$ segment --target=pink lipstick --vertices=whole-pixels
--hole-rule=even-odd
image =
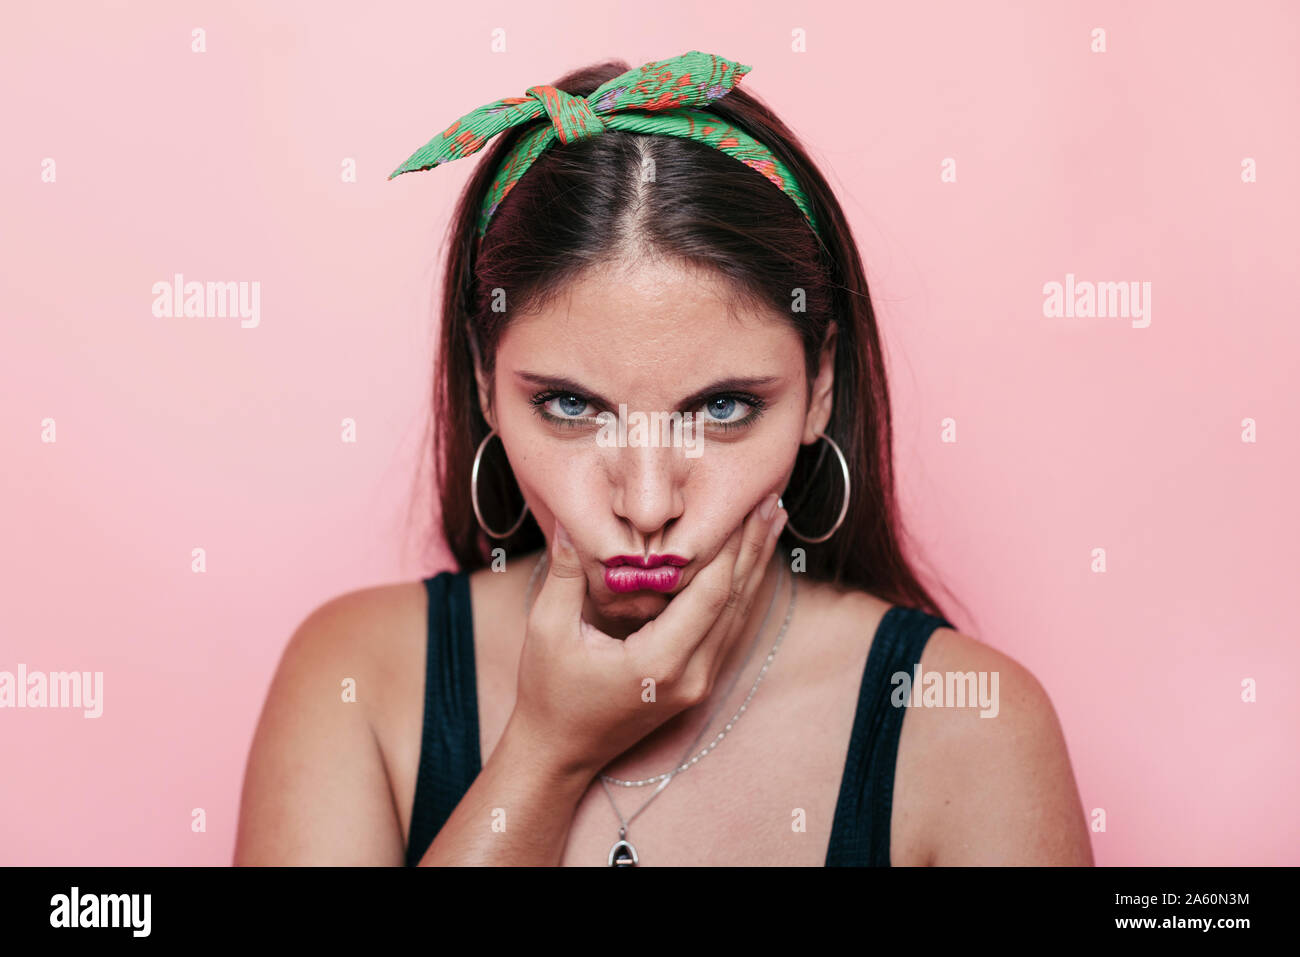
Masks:
[[[670,554],[645,557],[637,555],[618,555],[606,560],[605,583],[612,592],[622,593],[647,590],[667,592],[675,588],[680,579],[681,569],[689,560]]]

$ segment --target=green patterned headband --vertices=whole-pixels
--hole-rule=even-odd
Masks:
[[[586,97],[575,97],[546,84],[528,88],[527,96],[504,98],[469,112],[414,153],[388,179],[407,172],[429,169],[479,151],[492,136],[533,120],[549,116],[551,122],[522,137],[504,160],[487,192],[478,218],[478,237],[481,241],[493,213],[534,161],[553,142],[565,144],[597,135],[607,129],[682,137],[710,145],[753,168],[790,196],[816,231],[817,227],[805,194],[788,168],[765,145],[711,113],[682,108],[705,105],[727,94],[752,67],[719,56],[693,51],[667,60],[647,63],[607,81]]]

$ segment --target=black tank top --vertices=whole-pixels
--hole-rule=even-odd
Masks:
[[[421,749],[406,858],[407,866],[416,866],[481,770],[473,627],[468,574],[446,571],[424,580],[429,603],[424,714]],[[829,842],[825,866],[889,866],[892,795],[899,737],[906,709],[891,705],[892,675],[902,670],[911,675],[933,630],[953,625],[917,609],[894,605],[885,613],[879,625],[866,662]]]

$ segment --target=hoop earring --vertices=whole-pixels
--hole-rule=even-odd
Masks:
[[[844,484],[844,499],[837,519],[829,531],[818,537],[807,537],[798,532],[787,519],[785,529],[802,541],[813,544],[826,541],[836,532],[843,522],[846,516],[850,499],[850,475],[847,462],[840,448],[828,435],[819,432],[818,436],[826,441],[835,453],[840,463]],[[778,498],[778,507],[783,507],[782,498]]]
[[[497,539],[507,538],[515,533],[520,527],[528,513],[529,509],[526,501],[522,513],[512,527],[504,533],[498,533],[489,528],[483,518],[480,508],[477,488],[477,484],[481,461],[484,450],[489,440],[498,433],[493,428],[484,438],[478,447],[473,463],[471,475],[471,501],[473,510],[480,528],[488,535]]]

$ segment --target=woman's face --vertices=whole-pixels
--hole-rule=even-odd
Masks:
[[[550,542],[557,518],[569,533],[588,576],[588,597],[583,617],[611,635],[625,636],[659,613],[719,551],[732,532],[767,494],[784,492],[800,443],[812,443],[829,420],[834,342],[823,356],[811,403],[807,403],[802,341],[778,313],[741,304],[722,277],[676,263],[654,259],[590,270],[542,310],[515,318],[499,342],[491,403],[480,378],[480,400],[488,422],[498,430],[514,474],[531,511]],[[686,562],[648,574],[608,570],[615,556],[676,556]],[[673,412],[683,413],[671,427],[662,425]]]

